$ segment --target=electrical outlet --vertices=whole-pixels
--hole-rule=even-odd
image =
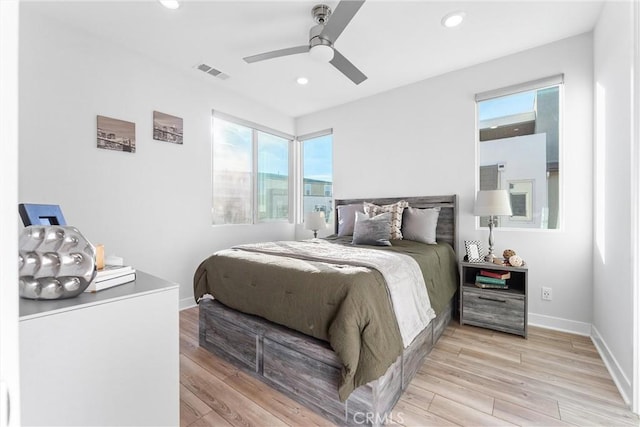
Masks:
[[[541,292],[541,296],[542,300],[551,301],[552,299],[552,289],[548,287],[542,287]]]

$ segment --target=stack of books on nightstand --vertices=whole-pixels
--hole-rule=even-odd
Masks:
[[[132,266],[105,265],[103,269],[97,270],[97,274],[85,292],[95,292],[115,286],[133,281],[135,280],[135,270]]]
[[[481,270],[476,276],[475,286],[482,288],[508,289],[507,279],[511,278],[511,273],[507,271],[489,270]]]

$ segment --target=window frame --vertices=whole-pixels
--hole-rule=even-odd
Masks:
[[[476,191],[480,190],[480,145],[481,147],[480,132],[479,103],[491,99],[503,97],[534,90],[536,91],[557,86],[559,90],[558,109],[558,165],[563,165],[564,161],[564,149],[565,144],[564,131],[564,119],[565,75],[563,73],[496,89],[478,93],[475,96],[475,144],[476,156],[475,167]],[[558,222],[556,228],[534,228],[511,226],[500,226],[504,230],[510,230],[536,232],[560,232],[564,231],[564,202],[564,177],[566,172],[559,173],[558,182]],[[483,229],[487,227],[481,223],[481,218],[476,216],[475,221],[476,229]]]

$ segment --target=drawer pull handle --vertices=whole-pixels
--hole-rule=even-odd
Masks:
[[[479,296],[478,299],[486,300],[491,301],[499,302],[501,303],[505,303],[508,301],[504,300],[491,298],[483,297],[484,296]]]

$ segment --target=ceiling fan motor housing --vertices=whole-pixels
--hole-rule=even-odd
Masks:
[[[322,34],[322,33],[326,25],[331,14],[331,9],[329,6],[322,4],[318,4],[312,8],[312,15],[317,24],[310,29],[309,38],[309,47],[312,48],[318,45],[323,45],[331,47],[334,42]]]
[[[326,24],[332,12],[330,7],[326,5],[322,4],[317,4],[312,9],[312,15],[314,19],[317,24],[322,24],[322,25]]]
[[[321,34],[325,25],[319,24],[314,26],[310,29],[309,38],[309,46],[310,48],[317,45],[321,45],[332,46],[332,41],[322,36]]]
[[[317,24],[310,29],[309,40],[309,52],[312,58],[320,62],[328,62],[332,60],[334,56],[333,46],[332,48],[333,41],[323,34],[326,25],[331,14],[331,10],[327,5],[320,4],[313,7],[312,11],[312,15]]]

